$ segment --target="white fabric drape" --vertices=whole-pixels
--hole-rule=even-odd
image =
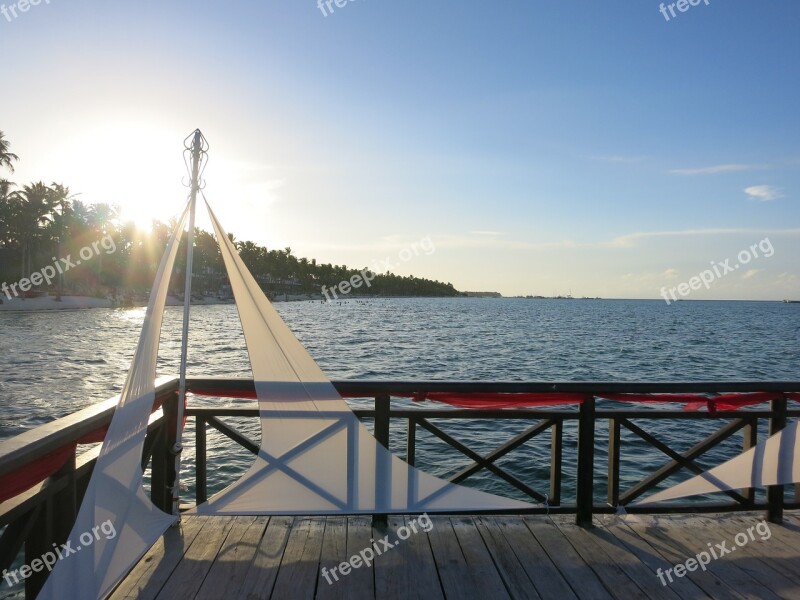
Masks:
[[[797,421],[792,421],[786,428],[751,448],[742,454],[708,471],[640,501],[631,504],[642,505],[685,497],[722,491],[800,483],[800,432]]]
[[[249,272],[209,207],[211,218],[234,294],[249,353],[261,415],[261,447],[253,465],[239,480],[192,511],[204,515],[327,514],[437,512],[531,508],[530,504],[497,496],[452,484],[421,472],[393,455],[377,441],[358,420],[313,359],[282,320]]]
[[[177,518],[155,507],[142,488],[143,473],[141,463],[144,440],[155,397],[154,384],[161,326],[169,282],[189,208],[188,204],[173,233],[161,262],[150,297],[142,331],[129,373],[68,542],[69,549],[76,551],[58,561],[38,597],[43,600],[62,600],[69,597],[84,600],[105,598],[152,545]]]

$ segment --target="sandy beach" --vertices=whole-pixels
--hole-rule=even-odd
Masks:
[[[55,296],[41,296],[43,297],[25,299],[19,298],[14,298],[10,300],[4,297],[0,306],[0,311],[38,311],[61,310],[73,310],[95,308],[111,308],[113,305],[110,300],[98,298],[82,296],[62,296],[61,301],[56,301]]]
[[[60,301],[56,301],[55,296],[46,296],[25,299],[17,298],[9,299],[5,297],[1,298],[0,311],[11,312],[29,312],[63,310],[80,310],[98,308],[113,308],[121,306],[108,299],[84,296],[73,296],[63,295]],[[210,296],[206,296],[201,300],[193,299],[192,306],[233,304],[233,299],[225,300]],[[318,300],[309,295],[286,295],[280,294],[272,302]],[[183,306],[183,301],[175,296],[167,296],[166,306]],[[145,301],[134,302],[125,307],[147,306]]]
[[[121,306],[107,299],[83,296],[69,296],[63,295],[60,301],[56,301],[55,296],[47,296],[26,299],[16,298],[10,300],[3,298],[3,304],[0,304],[0,311],[21,312],[27,312],[61,310],[78,310],[98,308],[112,308]],[[228,304],[233,302],[211,297],[207,297],[202,300],[192,302],[193,305]],[[167,306],[182,306],[182,301],[176,297],[170,295],[167,299]],[[146,306],[146,302],[142,301],[126,306]]]

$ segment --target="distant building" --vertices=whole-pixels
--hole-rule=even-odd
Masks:
[[[463,292],[468,297],[491,298],[502,298],[502,294],[495,292]]]

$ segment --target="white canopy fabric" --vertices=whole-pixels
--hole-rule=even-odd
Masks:
[[[663,491],[630,505],[641,505],[697,495],[729,490],[741,489],[800,483],[800,431],[797,421],[792,421],[787,427],[738,456],[716,467]]]
[[[282,320],[247,269],[212,211],[208,208],[234,294],[250,357],[261,417],[261,447],[253,465],[239,480],[190,512],[203,515],[242,515],[395,513],[473,511],[493,509],[518,510],[533,507],[529,503],[512,500],[453,484],[421,472],[393,455],[377,441],[359,421],[316,363]]]
[[[154,384],[161,326],[169,282],[189,208],[188,204],[173,233],[161,262],[150,298],[139,343],[125,384],[67,545],[69,550],[60,551],[64,558],[58,561],[38,597],[43,600],[61,600],[68,598],[87,600],[105,598],[151,546],[177,519],[155,507],[142,488],[143,473],[141,463],[144,440],[155,397]]]

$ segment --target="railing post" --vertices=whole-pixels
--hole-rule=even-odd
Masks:
[[[758,440],[758,425],[757,420],[749,420],[747,425],[743,429],[743,452],[746,452],[756,445]],[[741,493],[751,505],[755,503],[755,488],[743,488]]]
[[[768,509],[767,516],[769,522],[778,524],[782,524],[783,520],[784,488],[780,485],[768,487],[767,492]],[[787,421],[787,402],[786,397],[771,401],[772,416],[770,420],[770,436],[774,435],[785,428]]]
[[[389,449],[390,426],[390,419],[391,399],[389,395],[384,394],[375,397],[375,417],[374,434],[377,441],[386,448]],[[373,515],[373,526],[386,526],[388,523],[387,514],[377,513]]]
[[[595,434],[595,399],[591,397],[584,400],[580,407],[579,420],[576,501],[577,506],[576,515],[576,525],[587,528],[592,527],[593,509],[593,493],[594,475],[593,470]]]
[[[416,458],[416,437],[417,423],[415,417],[409,417],[408,422],[407,445],[406,462],[411,466],[415,466]]]
[[[560,418],[553,421],[551,432],[551,449],[550,472],[550,490],[548,499],[548,503],[552,506],[560,506],[561,502],[562,478],[563,438],[563,422]]]
[[[621,428],[619,418],[613,417],[609,419],[608,459],[608,504],[616,509],[619,503],[620,464]]]
[[[177,394],[172,394],[162,403],[163,417],[157,441],[155,442],[152,457],[151,497],[155,505],[163,511],[168,513],[172,512],[172,487],[175,477],[175,455],[171,452],[175,442],[177,418]]]
[[[164,512],[173,513],[173,489],[176,477],[175,462],[175,446],[177,439],[177,420],[178,398],[177,394],[173,394],[164,402],[163,409],[165,426],[166,426],[164,439],[165,443],[164,468],[165,478],[165,484],[164,495],[165,499]]]
[[[376,397],[375,412],[375,422],[374,435],[378,442],[388,449],[389,445],[390,419],[390,396],[386,395],[381,395]]]
[[[197,415],[196,420],[196,502],[198,505],[204,503],[207,499],[207,427],[205,419],[201,415]]]
[[[62,468],[51,477],[51,481],[66,479],[66,485],[63,489],[46,500],[30,534],[25,543],[25,564],[32,568],[34,560],[41,564],[41,557],[46,553],[52,550],[54,544],[60,545],[67,540],[74,524],[77,514],[76,483],[75,479],[76,467],[76,455],[74,449]],[[35,570],[25,581],[25,595],[29,598],[35,598],[46,581],[49,571],[40,568]]]
[[[166,430],[166,426],[163,420],[157,431],[154,432],[155,438],[151,460],[151,488],[150,493],[153,504],[160,509],[166,511],[167,507],[165,503],[166,496],[165,492],[167,485],[166,480],[165,465],[168,455],[167,445],[165,440]]]

